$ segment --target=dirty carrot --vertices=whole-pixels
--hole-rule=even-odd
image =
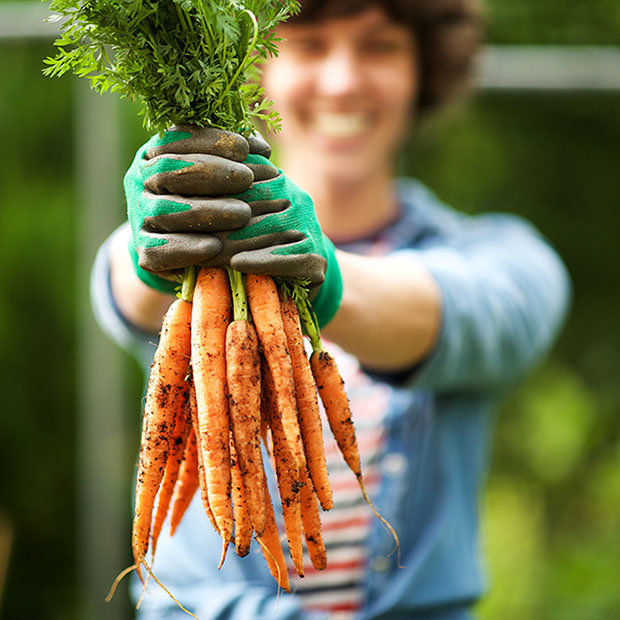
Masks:
[[[199,449],[197,436],[199,431],[198,422],[196,398],[195,387],[192,380],[190,379],[189,399],[190,409],[190,415],[192,422],[192,426],[196,440],[196,456],[198,480],[198,484],[200,491],[203,507],[211,524],[216,531],[219,531],[210,505],[205,469],[202,454],[202,450]]]
[[[226,331],[231,319],[232,304],[227,272],[221,267],[202,267],[198,274],[193,299],[191,346],[192,370],[196,394],[198,425],[197,438],[203,461],[210,505],[223,545],[220,566],[223,561],[228,543],[232,537],[233,523],[231,496],[228,396],[225,355]]]
[[[323,510],[330,510],[333,506],[333,498],[326,465],[323,438],[323,433],[318,402],[317,391],[307,354],[305,350],[302,330],[296,303],[292,296],[288,295],[281,300],[283,324],[293,369],[298,416],[309,473]]]
[[[270,571],[280,588],[290,593],[290,585],[287,568],[281,544],[271,498],[267,483],[264,486],[265,499],[266,519],[265,529],[262,536],[255,538],[260,546]]]
[[[338,370],[334,359],[328,351],[324,350],[317,352],[313,352],[310,359],[311,368],[321,400],[323,404],[330,428],[346,463],[356,476],[361,475],[361,464],[352,415],[342,379]]]
[[[250,321],[242,273],[232,270],[228,270],[231,286],[234,310],[234,319],[228,326],[226,336],[226,367],[229,395],[229,411],[239,470],[243,480],[244,492],[253,527],[258,535],[262,534],[265,524],[264,494],[262,488],[264,484],[260,438],[260,410],[261,388],[260,361],[258,340],[254,326]]]
[[[302,524],[308,553],[313,566],[316,570],[325,570],[327,563],[327,559],[326,550],[322,539],[320,515],[317,501],[317,497],[310,478],[306,470],[302,470],[301,481],[302,484],[300,492]]]
[[[199,486],[196,436],[190,419],[189,423],[190,425],[184,451],[183,457],[174,491],[173,497],[171,501],[170,518],[170,536],[174,534],[192,500],[195,493]]]
[[[244,557],[249,553],[253,532],[252,522],[249,507],[245,493],[246,489],[244,483],[233,438],[231,433],[230,441],[232,493],[234,525],[234,539],[236,552],[240,557]],[[260,485],[259,490],[263,497],[263,516],[264,514],[264,498],[263,485]],[[264,520],[263,522],[263,532],[264,530]]]
[[[189,406],[188,383],[186,381],[183,399],[179,401],[173,432],[171,439],[169,453],[164,475],[159,492],[157,506],[153,520],[151,537],[152,553],[155,553],[158,538],[169,509],[171,500],[177,480],[184,453],[188,430],[191,425],[189,418]]]
[[[293,466],[293,458],[284,434],[283,425],[275,404],[275,393],[272,377],[266,362],[263,362],[263,402],[267,415],[271,431],[273,446],[273,457],[282,507],[282,513],[290,554],[298,574],[304,577],[303,558],[301,508],[300,492],[301,488],[300,471],[307,471],[305,467],[300,470]]]
[[[248,274],[246,278],[246,288],[252,316],[262,348],[273,378],[277,407],[282,418],[283,429],[297,468],[306,467],[306,462],[298,419],[293,370],[285,336],[277,288],[273,279],[264,275]]]
[[[186,386],[186,378],[190,355],[190,327],[192,308],[191,303],[177,298],[171,305],[164,317],[159,344],[155,353],[147,388],[143,419],[143,426],[136,487],[132,540],[132,549],[139,576],[141,566],[147,551],[153,507],[163,476],[168,456],[175,415],[179,402],[183,400]]]

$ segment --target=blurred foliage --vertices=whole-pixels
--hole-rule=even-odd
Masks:
[[[620,43],[620,4],[615,0],[546,0],[542,3],[538,0],[522,0],[515,2],[508,0],[485,0],[489,37],[492,42],[504,44],[519,44],[524,43],[570,45],[592,44],[601,45],[616,45]]]
[[[0,510],[7,510],[15,529],[14,551],[7,586],[6,617],[38,617],[44,609],[51,610],[50,618],[70,617],[75,576],[74,530],[75,526],[74,387],[74,241],[71,223],[75,200],[73,195],[70,122],[71,112],[70,83],[51,84],[40,75],[40,58],[47,46],[22,43],[3,47],[0,52],[2,140],[2,181],[0,185],[0,227],[2,231],[0,285],[2,300],[0,307],[0,366],[2,372],[4,400],[0,438],[0,470],[2,474]],[[23,584],[35,584],[41,598],[31,596],[11,601],[11,588],[23,591]],[[8,88],[9,84],[29,85],[25,88]]]
[[[484,531],[491,576],[491,591],[478,608],[482,620],[606,620],[620,616],[617,578],[620,573],[620,429],[616,417],[620,409],[619,350],[620,279],[616,233],[620,222],[618,173],[620,127],[619,94],[486,94],[427,123],[417,135],[402,168],[430,184],[445,201],[469,212],[497,210],[518,212],[535,223],[563,255],[573,278],[575,295],[572,315],[552,356],[511,396],[498,420],[494,460],[484,501]],[[4,618],[78,619],[76,603],[76,359],[76,211],[73,80],[51,80],[41,77],[42,59],[52,51],[51,43],[0,43],[2,166],[0,189],[0,257],[3,267],[0,273],[0,360],[5,398],[0,433],[0,512],[9,516],[15,530],[14,547],[1,611]],[[489,1],[490,40],[497,43],[620,44],[620,4],[615,0],[529,0],[518,2]],[[131,105],[123,106],[124,158],[128,162],[145,135]]]

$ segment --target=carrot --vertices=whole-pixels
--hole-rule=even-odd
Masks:
[[[256,539],[260,546],[270,571],[272,575],[280,587],[290,593],[290,584],[284,555],[281,544],[271,498],[267,484],[264,485],[266,518],[265,529],[261,537],[256,536]]]
[[[258,336],[273,379],[277,407],[280,413],[285,436],[298,469],[305,467],[306,463],[297,414],[293,370],[285,336],[277,289],[274,281],[270,276],[249,274],[246,279],[246,285],[249,304]]]
[[[361,476],[361,462],[354,429],[354,425],[347,395],[344,389],[344,382],[341,377],[334,359],[328,351],[324,350],[318,352],[313,352],[310,359],[312,372],[324,407],[330,428],[346,463],[356,476]]]
[[[245,556],[249,553],[253,531],[250,509],[245,494],[246,490],[232,434],[231,432],[230,440],[231,462],[232,495],[233,503],[234,529],[234,536],[236,553],[241,557]],[[263,485],[258,488],[263,496],[263,515],[264,513],[264,498]]]
[[[322,538],[320,516],[317,501],[317,497],[310,478],[307,471],[302,470],[301,485],[301,514],[303,527],[307,550],[313,566],[317,570],[323,570],[326,568],[327,560],[326,550]]]
[[[257,335],[254,326],[250,323],[242,274],[229,269],[229,274],[233,296],[235,320],[228,325],[226,336],[226,366],[229,394],[229,407],[232,430],[237,457],[237,463],[242,479],[252,525],[258,535],[262,534],[265,524],[264,494],[262,490],[264,484],[260,438],[260,407],[261,391],[260,360]]]
[[[186,389],[186,378],[190,355],[190,327],[192,308],[191,303],[176,298],[164,316],[159,344],[155,353],[148,383],[144,410],[142,436],[136,485],[132,540],[132,549],[138,573],[140,577],[140,566],[147,552],[152,513],[156,495],[162,480],[168,456],[175,415]]]
[[[226,331],[231,319],[232,303],[226,270],[218,267],[202,267],[198,274],[193,299],[191,346],[192,368],[196,394],[198,426],[197,438],[203,461],[210,507],[223,543],[221,565],[233,530],[229,441],[229,420],[225,358]]]
[[[211,524],[216,531],[219,531],[210,505],[208,490],[202,452],[199,448],[197,436],[199,431],[198,422],[196,398],[195,387],[192,380],[190,379],[189,399],[190,407],[190,414],[192,421],[192,426],[196,440],[196,455],[198,482],[203,508],[208,517]]]
[[[299,423],[301,431],[308,470],[323,510],[330,510],[333,506],[333,498],[326,465],[323,438],[323,433],[318,402],[317,391],[307,354],[305,350],[302,330],[296,303],[290,295],[281,301],[283,324],[292,363]]]
[[[170,512],[170,536],[174,534],[177,528],[192,500],[195,493],[199,486],[196,438],[190,418],[189,425],[189,429],[182,461],[174,491],[173,497],[171,501],[172,505]]]
[[[310,359],[311,367],[331,430],[345,461],[356,477],[365,500],[375,515],[384,525],[394,537],[398,552],[398,562],[400,566],[400,545],[398,537],[391,524],[378,513],[368,495],[366,491],[362,476],[360,456],[355,433],[353,420],[347,396],[344,387],[344,382],[340,374],[334,359],[328,351],[322,349],[313,351]]]
[[[169,454],[164,475],[159,492],[157,507],[153,521],[151,538],[152,552],[155,553],[158,538],[168,511],[178,477],[179,471],[183,457],[188,430],[192,423],[188,421],[189,412],[188,407],[188,386],[186,381],[183,399],[179,401]]]
[[[300,471],[306,471],[306,467],[300,470],[293,466],[293,458],[286,440],[284,433],[283,425],[276,407],[273,381],[268,366],[264,362],[263,375],[265,409],[267,413],[270,426],[273,444],[273,458],[276,472],[284,522],[290,554],[298,574],[304,577],[303,560],[301,511],[300,489],[301,489]]]

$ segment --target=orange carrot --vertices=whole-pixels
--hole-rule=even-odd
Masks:
[[[229,393],[229,406],[232,429],[239,470],[243,480],[244,492],[253,528],[259,536],[264,531],[265,521],[264,494],[262,490],[264,485],[261,448],[260,443],[260,400],[261,396],[260,361],[257,336],[253,326],[248,320],[234,320],[228,327],[226,338],[226,364]]]
[[[264,485],[265,500],[266,520],[265,529],[262,536],[255,538],[260,546],[270,571],[272,575],[280,587],[290,593],[290,586],[287,568],[281,544],[274,513],[271,498],[267,484]]]
[[[228,543],[232,537],[233,525],[230,470],[228,393],[226,376],[225,357],[226,330],[231,319],[232,304],[227,273],[222,267],[202,267],[198,273],[193,299],[191,346],[192,367],[197,401],[198,431],[197,436],[199,448],[202,454],[210,507],[223,543],[221,565],[223,561]]]
[[[310,478],[306,470],[302,470],[301,482],[302,484],[300,492],[302,521],[307,550],[313,566],[317,570],[322,570],[326,568],[327,562],[326,550],[322,538],[320,516],[317,501],[317,497]]]
[[[270,370],[265,362],[263,366],[264,401],[269,420],[273,444],[273,456],[280,495],[284,523],[291,557],[298,573],[302,577],[304,576],[302,538],[301,504],[300,493],[301,486],[300,471],[307,471],[305,467],[300,470],[293,466],[293,458],[284,434],[283,425],[275,404],[275,392]]]
[[[162,480],[168,456],[175,415],[180,402],[184,398],[186,378],[190,355],[190,327],[192,308],[190,303],[177,298],[171,305],[163,319],[160,341],[156,351],[148,382],[143,419],[143,427],[136,486],[132,541],[132,548],[137,569],[140,576],[140,566],[147,554],[152,513],[156,495]]]
[[[170,536],[174,534],[177,528],[192,500],[195,493],[199,486],[196,436],[190,419],[189,424],[190,424],[183,457],[178,476],[172,500],[172,506],[170,510]]]
[[[198,481],[203,507],[214,529],[219,532],[210,504],[206,479],[205,467],[203,461],[202,450],[199,449],[197,436],[199,431],[195,387],[193,382],[190,378],[189,400],[190,408],[190,413],[194,435],[196,439],[196,454]]]
[[[275,283],[271,277],[262,275],[249,274],[246,279],[246,285],[249,304],[257,333],[273,378],[277,407],[280,413],[285,436],[298,469],[305,467],[306,463],[297,415],[293,370],[285,336],[278,294]]]
[[[231,471],[234,526],[234,536],[236,553],[241,557],[245,556],[249,553],[253,531],[250,509],[245,494],[246,490],[233,438],[231,433],[230,443],[231,459]],[[264,514],[264,499],[263,484],[258,488],[263,497],[263,516]]]
[[[326,465],[323,438],[323,431],[320,416],[316,386],[311,370],[310,364],[305,350],[302,330],[296,303],[290,295],[287,299],[282,299],[282,312],[283,324],[292,363],[299,423],[301,431],[308,470],[323,510],[330,510],[333,506],[333,498]]]
[[[400,566],[400,545],[398,537],[391,524],[377,512],[366,491],[362,476],[360,456],[356,439],[353,420],[347,396],[344,387],[344,382],[340,374],[335,361],[328,351],[322,349],[313,351],[310,359],[311,367],[330,427],[345,461],[356,477],[365,500],[375,515],[384,525],[394,537],[398,553],[398,562]]]
[[[311,367],[318,391],[325,410],[329,425],[345,461],[356,476],[361,476],[361,462],[354,429],[354,425],[348,399],[344,387],[344,382],[339,372],[334,359],[328,351],[323,350],[313,352],[310,359]]]
[[[151,539],[152,551],[154,555],[160,532],[169,509],[171,500],[177,480],[184,452],[188,429],[192,424],[189,420],[188,395],[188,386],[186,381],[183,400],[179,402],[172,436],[170,449],[164,475],[159,492],[157,507],[153,521]]]

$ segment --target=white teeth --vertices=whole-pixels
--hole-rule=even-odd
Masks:
[[[356,136],[365,132],[369,126],[369,121],[367,115],[346,113],[320,113],[315,116],[314,123],[315,129],[321,134],[329,138],[347,138]]]

